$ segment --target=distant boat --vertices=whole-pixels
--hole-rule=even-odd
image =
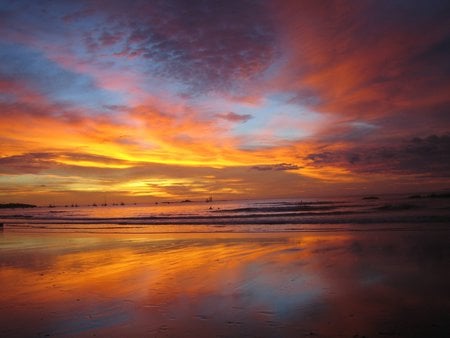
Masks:
[[[210,203],[213,201],[212,196],[208,197],[205,201],[205,202]]]

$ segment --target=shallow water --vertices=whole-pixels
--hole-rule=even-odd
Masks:
[[[108,234],[100,233],[29,233],[11,232],[6,229],[0,236],[0,337],[47,336],[115,337],[136,336],[161,337],[291,337],[311,336],[326,337],[448,337],[450,333],[450,302],[447,293],[450,282],[450,250],[449,231],[397,231],[273,233]]]

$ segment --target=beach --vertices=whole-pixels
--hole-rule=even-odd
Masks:
[[[450,301],[447,295],[450,278],[449,231],[444,229],[428,230],[392,230],[336,231],[208,233],[110,233],[11,231],[6,227],[0,234],[0,298],[0,337],[43,337],[47,336],[86,337],[296,337],[306,336],[327,337],[448,337],[450,332]]]
[[[0,0],[0,338],[56,337],[291,338],[399,338],[450,338],[450,0],[343,1],[335,0],[189,0],[76,1],[70,0]]]

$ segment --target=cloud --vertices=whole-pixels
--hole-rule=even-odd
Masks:
[[[18,175],[31,173],[36,174],[45,171],[63,171],[70,167],[86,167],[92,170],[98,168],[102,169],[107,168],[125,168],[141,165],[137,162],[127,161],[111,157],[86,153],[54,152],[44,152],[40,153],[26,153],[18,155],[0,157],[0,173],[7,174],[16,174]]]
[[[251,167],[251,169],[259,171],[281,171],[296,170],[301,169],[301,167],[297,165],[285,163],[278,163],[280,164],[260,165],[259,165]]]
[[[172,0],[168,1],[135,1],[128,5],[120,1],[109,1],[106,6],[99,2],[86,2],[84,7],[80,12],[102,21],[104,29],[85,33],[85,43],[90,51],[109,46],[115,46],[117,56],[128,58],[139,58],[147,63],[149,72],[179,80],[196,89],[205,91],[227,87],[236,79],[247,79],[257,76],[269,66],[275,55],[275,39],[271,20],[264,4],[251,1],[191,1]],[[73,13],[68,21],[74,24],[77,20],[83,21],[85,16]]]
[[[332,2],[287,1],[274,8],[279,18],[277,27],[283,48],[286,62],[280,66],[280,71],[273,82],[273,86],[296,94],[294,101],[329,116],[328,135],[333,134],[333,124],[337,121],[354,120],[379,124],[386,134],[394,134],[399,132],[420,133],[446,132],[441,123],[442,111],[449,108],[448,93],[450,86],[450,67],[448,62],[450,34],[446,14],[450,9],[450,5],[442,1],[431,1],[426,3],[419,1],[373,1],[336,3]],[[401,125],[405,120],[409,120],[408,129]]]
[[[353,172],[366,174],[375,173],[408,174],[421,175],[439,177],[450,177],[450,134],[440,135],[433,135],[423,138],[415,138],[405,141],[398,145],[393,145],[358,147],[352,147],[344,150],[328,151],[324,151],[307,155],[305,159],[312,166],[319,167],[332,165],[333,166],[344,167]]]
[[[230,122],[243,123],[247,122],[247,121],[253,117],[252,115],[248,114],[237,114],[233,112],[227,112],[229,113],[217,114],[216,115],[217,117],[228,121]]]
[[[26,87],[53,102],[68,103],[74,104],[78,106],[93,107],[101,106],[103,102],[111,102],[118,101],[109,92],[101,88],[97,87],[92,77],[88,74],[81,74],[71,70],[66,69],[49,59],[42,53],[31,48],[22,45],[0,42],[0,81],[9,81]]]
[[[29,153],[27,154],[18,155],[2,157],[0,159],[0,174],[27,174],[31,173],[35,174],[47,169],[57,166],[53,159],[55,154],[47,153]]]
[[[124,162],[116,159],[82,153],[29,153],[0,159],[1,168],[8,176],[0,177],[0,184],[12,194],[5,196],[0,195],[0,199],[10,198],[14,195],[22,196],[24,189],[39,193],[42,200],[53,201],[57,198],[58,203],[65,203],[82,198],[88,198],[88,202],[103,200],[102,193],[107,192],[110,198],[130,200],[135,199],[143,200],[174,199],[203,199],[212,194],[216,198],[229,198],[233,196],[283,196],[284,183],[300,191],[300,184],[314,184],[306,177],[300,177],[287,171],[289,165],[283,164],[274,166],[273,172],[262,172],[258,175],[254,175],[248,166],[233,166],[221,168],[216,168],[208,166],[191,166],[157,163],[135,162],[128,162],[128,166],[120,167],[113,165]],[[114,164],[106,167],[102,164]],[[90,162],[84,166],[83,162]]]
[[[164,0],[126,2],[114,0],[40,2],[25,0],[0,4],[0,97],[0,134],[2,171],[20,187],[20,174],[51,175],[60,186],[54,190],[90,191],[108,186],[118,192],[154,193],[160,179],[167,182],[158,192],[169,194],[202,194],[209,189],[231,194],[266,194],[276,190],[276,195],[293,195],[307,181],[309,187],[319,187],[321,182],[338,182],[356,186],[361,182],[369,186],[375,172],[402,183],[412,180],[428,185],[434,177],[445,178],[448,165],[450,66],[447,60],[450,53],[449,4],[444,1],[295,1],[198,1]],[[203,180],[205,175],[214,175],[219,183]]]

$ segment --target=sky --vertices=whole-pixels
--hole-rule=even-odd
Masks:
[[[189,199],[300,198],[359,194],[424,192],[450,188],[450,5],[449,1],[381,0],[344,1],[168,0],[86,0],[74,1],[0,0],[0,202],[22,202],[42,204],[81,203],[100,203],[107,197],[110,202],[146,202]]]

